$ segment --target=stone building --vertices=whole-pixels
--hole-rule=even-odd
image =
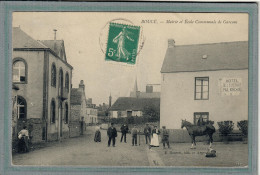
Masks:
[[[70,96],[72,73],[73,68],[67,61],[64,43],[64,40],[56,40],[56,35],[54,36],[54,40],[50,40],[38,41],[34,39],[19,28],[14,26],[13,31],[13,82],[19,89],[17,92],[17,129],[20,130],[24,124],[28,126],[30,136],[32,142],[37,142],[62,139],[69,137],[69,129],[68,125],[70,116]]]
[[[87,117],[87,102],[85,92],[85,87],[84,82],[85,81],[81,80],[78,88],[72,88],[71,93],[71,118],[69,126],[70,128],[70,137],[75,137],[83,134],[84,133],[85,125],[85,121]]]
[[[215,127],[218,128],[217,123],[219,121],[232,120],[236,125],[237,121],[248,119],[248,41],[190,45],[175,45],[174,40],[168,40],[168,47],[161,70],[162,79],[161,82],[161,95],[160,118],[160,125],[165,126],[169,129],[181,129],[181,119],[185,119],[197,125],[198,118],[202,117],[204,121],[210,120],[215,122]]]
[[[153,107],[159,111],[160,105],[160,98],[143,98],[125,97],[119,97],[109,110],[110,112],[110,117],[113,118],[128,117],[135,116],[139,116],[137,117],[143,116],[143,112],[145,107]]]

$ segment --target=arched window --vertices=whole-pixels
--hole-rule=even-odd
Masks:
[[[18,95],[17,102],[17,113],[18,119],[26,119],[26,110],[27,108],[26,101],[23,97],[19,96]]]
[[[26,69],[27,69],[26,63],[25,60],[24,60],[20,58],[16,58],[15,60],[14,58],[13,67],[13,82],[22,83],[26,83],[27,81],[26,75],[27,71]]]
[[[51,123],[55,123],[56,114],[55,116],[56,113],[54,112],[56,111],[55,108],[56,110],[55,105],[55,101],[56,100],[52,99],[51,104]]]
[[[56,67],[54,63],[52,64],[51,73],[51,85],[54,87],[56,87]]]
[[[65,123],[68,123],[69,112],[68,109],[68,104],[66,102],[65,107]]]
[[[65,78],[65,88],[68,93],[69,91],[69,75],[67,71]]]
[[[63,71],[60,67],[59,76],[59,96],[62,96],[63,86]]]

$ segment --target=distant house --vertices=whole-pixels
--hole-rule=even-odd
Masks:
[[[162,75],[161,88],[160,124],[170,129],[180,129],[181,125],[181,119],[185,119],[197,125],[198,118],[202,117],[204,121],[210,120],[215,121],[216,128],[218,121],[232,120],[235,124],[235,128],[237,121],[248,119],[248,41],[206,44],[186,45],[176,46],[174,40],[170,39],[162,67],[161,72]]]
[[[70,95],[72,75],[72,71],[73,67],[67,62],[64,41],[60,40],[56,40],[56,35],[54,36],[54,40],[42,41],[38,41],[34,39],[18,27],[13,27],[13,54],[12,52],[13,59],[12,65],[13,73],[13,84],[19,88],[17,92],[17,121],[17,131],[21,130],[24,125],[28,127],[31,140],[33,143],[38,142],[56,140],[63,138],[67,138],[69,135],[68,121],[70,117]]]
[[[86,109],[87,109],[86,113],[87,111],[87,116],[85,120],[85,122],[87,125],[96,124],[98,123],[98,110],[96,106],[97,105],[91,104],[87,104]]]
[[[110,117],[113,118],[127,117],[134,116],[143,116],[143,114],[144,108],[150,106],[154,106],[155,108],[159,108],[160,106],[160,98],[142,98],[124,97],[119,97],[109,110],[110,112]]]
[[[85,87],[84,82],[85,81],[81,80],[79,86],[79,88],[72,88],[71,93],[71,104],[70,102],[71,108],[71,117],[69,125],[70,129],[70,137],[75,137],[83,134],[85,126],[85,120],[87,117],[87,109],[86,104]]]

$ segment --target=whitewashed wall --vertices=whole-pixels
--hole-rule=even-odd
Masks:
[[[163,73],[162,76],[161,88],[160,122],[161,126],[165,126],[169,129],[181,129],[181,119],[186,119],[193,123],[194,112],[209,112],[209,120],[215,121],[214,127],[218,128],[217,123],[218,121],[231,120],[235,123],[235,129],[237,126],[237,121],[244,120],[248,119],[248,70],[223,70],[219,71],[213,71],[193,72],[171,73]],[[209,100],[194,100],[195,86],[195,77],[209,77]],[[227,78],[235,78],[241,81],[240,91],[233,95],[229,93],[223,93],[223,87],[220,82]]]

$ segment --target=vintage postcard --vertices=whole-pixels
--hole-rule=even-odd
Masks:
[[[11,25],[11,82],[12,90],[11,94],[10,137],[10,161],[12,167],[85,167],[89,168],[94,167],[142,168],[169,168],[183,171],[185,168],[220,169],[243,171],[249,174],[247,170],[252,166],[252,144],[250,127],[252,119],[249,106],[252,96],[249,84],[252,82],[250,54],[250,14],[245,12],[216,13],[212,12],[203,13],[199,12],[132,12],[56,11],[39,11],[13,11]]]

